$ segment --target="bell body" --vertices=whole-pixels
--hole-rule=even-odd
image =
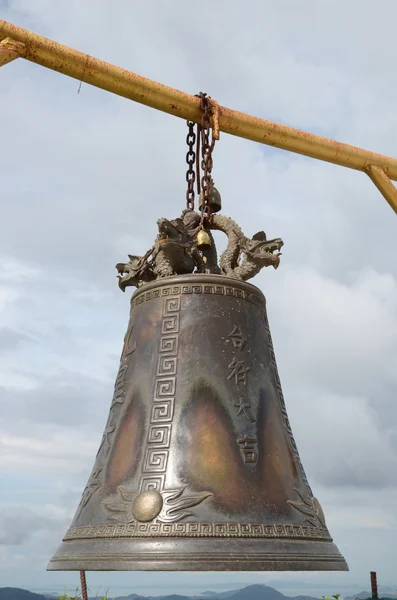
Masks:
[[[280,570],[349,570],[331,538],[325,523],[324,515],[308,484],[291,430],[280,385],[266,312],[265,296],[253,285],[217,275],[185,275],[158,280],[137,290],[131,300],[131,313],[108,419],[93,469],[72,524],[49,566],[48,570],[209,570],[273,571]]]

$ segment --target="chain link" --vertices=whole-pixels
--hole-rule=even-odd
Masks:
[[[188,169],[186,175],[186,180],[188,184],[186,195],[186,205],[187,209],[194,210],[194,205],[195,195],[194,186],[196,179],[196,174],[193,166],[195,163],[196,158],[196,154],[194,148],[196,141],[196,134],[194,130],[195,124],[196,123],[187,121],[187,123],[189,130],[186,139],[187,144],[189,148],[186,157],[186,161],[188,165]]]
[[[202,221],[206,218],[210,218],[211,210],[209,203],[209,195],[210,187],[212,182],[211,177],[211,173],[213,164],[212,157],[212,148],[209,142],[210,118],[211,107],[210,100],[205,94],[200,94],[200,103],[202,112],[201,125],[201,167],[203,174],[201,179],[202,199],[202,207],[201,211],[202,217]]]
[[[186,155],[186,161],[188,165],[186,176],[188,187],[186,194],[186,204],[188,209],[194,210],[194,203],[195,197],[194,184],[196,183],[198,196],[202,191],[201,222],[211,217],[211,207],[209,203],[209,197],[210,191],[213,186],[213,181],[211,176],[213,165],[212,153],[215,144],[215,140],[219,138],[219,132],[218,111],[216,110],[213,116],[214,120],[214,127],[217,131],[212,131],[212,137],[210,143],[211,116],[213,107],[211,98],[204,93],[200,92],[196,97],[200,98],[200,107],[202,112],[201,123],[197,125],[197,137],[194,129],[195,123],[187,121],[189,131],[186,139],[189,149]],[[196,160],[196,171],[194,171],[193,166]],[[202,171],[202,176],[200,180],[200,166]],[[201,163],[200,160],[200,142],[201,144]],[[197,142],[196,151],[194,149],[195,142]]]

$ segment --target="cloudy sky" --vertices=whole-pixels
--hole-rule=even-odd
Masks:
[[[185,204],[185,122],[83,84],[78,94],[79,83],[21,59],[0,69],[2,191],[0,229],[0,482],[0,585],[63,588],[78,585],[77,573],[45,573],[46,565],[69,525],[90,472],[107,417],[129,310],[129,297],[118,290],[114,264],[151,246],[159,217],[176,218]],[[277,574],[276,578],[333,583],[323,593],[334,593],[350,583],[368,582],[370,570],[377,570],[380,582],[396,586],[395,560],[397,481],[397,217],[366,175],[222,134],[214,155],[214,179],[222,194],[224,214],[236,218],[248,235],[263,227],[269,237],[282,237],[285,243],[280,269],[266,270],[254,280],[267,296],[270,322],[290,419],[308,478],[325,511],[330,531],[351,568],[349,574]],[[181,0],[0,0],[1,18],[145,76],[193,94],[203,90],[228,107],[397,157],[397,96],[395,27],[397,11],[396,0],[378,0],[376,11],[371,0],[223,0],[188,3]],[[89,574],[90,588],[103,584],[147,591],[147,574]],[[272,574],[208,574],[205,587],[271,581]],[[151,585],[173,589],[201,586],[203,576],[152,574]]]

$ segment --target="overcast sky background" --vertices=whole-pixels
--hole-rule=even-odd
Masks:
[[[46,566],[70,523],[93,464],[107,417],[128,317],[131,287],[124,296],[118,289],[114,265],[148,249],[156,234],[156,219],[178,217],[185,204],[185,122],[83,84],[63,76],[20,59],[0,69],[1,167],[0,272],[0,484],[0,585],[60,588],[78,584],[78,573],[45,573]],[[349,574],[207,574],[204,588],[287,580],[320,583],[324,594],[336,593],[349,584],[369,585],[369,570],[377,570],[380,583],[395,585],[397,469],[397,217],[366,175],[222,134],[214,154],[214,179],[222,194],[223,213],[236,219],[249,236],[263,228],[270,237],[282,237],[285,243],[280,269],[267,269],[254,280],[267,296],[269,317],[290,420],[308,478],[325,511],[329,529],[351,569]],[[204,90],[224,106],[397,157],[396,0],[366,0],[222,0],[194,3],[172,0],[0,0],[1,18],[139,74],[193,94]],[[89,588],[120,586],[143,592],[201,589],[204,580],[201,574],[88,573]]]

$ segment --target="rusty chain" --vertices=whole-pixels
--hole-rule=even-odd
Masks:
[[[186,180],[188,184],[188,188],[186,194],[186,204],[188,209],[194,210],[195,193],[194,188],[195,182],[198,195],[202,193],[201,222],[210,217],[211,213],[211,207],[209,201],[209,193],[213,185],[212,174],[213,163],[212,154],[216,139],[219,139],[219,129],[218,104],[204,93],[200,92],[196,97],[200,98],[200,106],[202,113],[201,122],[197,126],[197,135],[194,130],[195,122],[187,121],[189,131],[186,139],[189,150],[186,155],[186,160],[188,167],[186,175]],[[211,115],[213,119],[213,126],[211,142],[210,143]],[[196,161],[196,170],[194,171],[193,166]],[[202,175],[200,179],[200,166],[202,171]],[[200,159],[200,144],[201,146],[201,162]],[[193,149],[196,142],[196,150]]]
[[[201,125],[201,167],[202,171],[201,184],[202,195],[201,220],[202,222],[211,215],[211,208],[209,202],[209,195],[210,189],[213,184],[211,174],[213,165],[212,152],[216,140],[213,137],[211,144],[209,140],[210,134],[211,99],[206,96],[206,94],[200,93],[200,104],[202,112]]]
[[[186,205],[188,209],[194,210],[194,203],[195,195],[194,186],[196,179],[196,175],[195,171],[193,167],[196,158],[196,154],[194,148],[196,141],[196,134],[194,130],[194,123],[187,121],[187,123],[189,130],[186,139],[187,144],[189,148],[186,157],[186,161],[188,165],[188,169],[186,175],[186,180],[188,184],[186,195]]]

